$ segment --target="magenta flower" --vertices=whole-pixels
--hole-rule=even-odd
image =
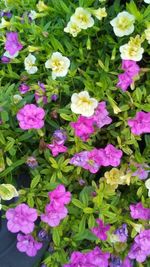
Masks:
[[[133,267],[133,263],[131,261],[127,256],[122,263],[121,267]]]
[[[150,220],[150,209],[148,208],[143,207],[142,203],[140,201],[139,203],[130,205],[130,212],[131,216],[133,219],[137,219]]]
[[[17,116],[17,120],[18,118],[20,128],[24,130],[33,129],[39,129],[43,127],[44,125],[44,120],[45,113],[44,109],[33,104],[26,104],[23,108],[18,111]]]
[[[106,103],[107,102],[103,101],[99,103],[98,106],[95,111],[94,115],[92,116],[95,123],[98,128],[102,128],[102,127],[111,123],[112,121],[112,119],[108,116],[109,114],[106,108]]]
[[[48,193],[48,195],[50,199],[51,203],[53,203],[53,205],[57,207],[58,206],[60,206],[60,204],[63,205],[69,204],[71,200],[71,194],[68,190],[66,193],[66,190],[64,186],[65,185],[58,185],[56,189]]]
[[[41,215],[41,220],[49,225],[49,226],[54,227],[58,226],[60,223],[60,221],[66,217],[68,212],[67,208],[65,206],[67,203],[68,205],[71,200],[71,194],[70,192],[66,192],[65,187],[62,185],[58,185],[57,188],[48,194],[51,202],[50,203],[46,205],[45,212],[46,213]]]
[[[131,60],[122,60],[122,68],[130,77],[134,77],[138,75],[140,71],[140,67],[139,66],[135,61]]]
[[[24,94],[29,91],[30,88],[27,84],[23,83],[21,85],[20,83],[19,90],[21,94]]]
[[[68,148],[62,144],[60,146],[58,143],[54,142],[52,144],[48,144],[47,147],[48,148],[51,150],[53,156],[56,157],[59,153],[63,153],[67,151]]]
[[[102,252],[99,247],[95,247],[93,250],[87,253],[82,253],[77,251],[72,253],[70,261],[70,263],[68,264],[63,265],[63,267],[99,267],[108,267],[108,260],[110,256],[110,254],[106,252]]]
[[[88,118],[83,116],[79,116],[78,120],[76,121],[78,122],[71,122],[70,124],[73,129],[74,127],[75,133],[75,135],[79,137],[84,141],[87,141],[89,139],[90,135],[94,133],[94,126],[93,128],[94,123],[93,118]]]
[[[19,42],[18,37],[18,33],[16,32],[10,32],[6,34],[6,38],[5,47],[6,51],[8,51],[10,55],[10,56],[14,56],[18,51],[22,50],[23,47],[21,43]]]
[[[145,113],[147,112],[139,111],[141,112],[137,112],[135,118],[133,118],[128,120],[128,124],[131,128],[131,132],[136,135],[139,135],[143,133],[150,133],[150,112]]]
[[[18,234],[17,237],[17,249],[21,252],[25,252],[28,256],[32,257],[36,256],[38,249],[39,251],[42,247],[42,243],[36,241],[32,236],[33,235],[26,235]]]
[[[15,208],[11,208],[7,210],[6,215],[7,221],[8,219],[7,226],[8,230],[13,233],[16,233],[20,231],[24,233],[24,234],[28,234],[32,232],[34,229],[34,223],[37,219],[38,215],[36,209],[32,208],[31,208],[26,204],[22,203],[24,204],[20,204]]]
[[[122,63],[122,68],[125,72],[121,74],[118,75],[119,80],[117,84],[117,87],[121,88],[124,91],[126,91],[130,85],[131,85],[133,81],[134,83],[134,78],[139,74],[140,70],[140,68],[136,62],[131,60],[123,60]]]
[[[117,87],[118,87],[122,89],[122,91],[126,91],[131,84],[132,84],[132,80],[130,76],[126,73],[121,73],[123,74],[119,74],[118,76],[119,82],[118,80]]]
[[[104,148],[106,149],[99,149],[99,158],[100,158],[102,162],[102,166],[110,166],[108,165],[115,167],[117,167],[120,163],[121,158],[123,154],[122,151],[116,148],[111,144],[109,144]]]
[[[99,225],[97,227],[93,227],[91,230],[93,234],[101,240],[107,240],[107,236],[106,232],[109,231],[110,227],[110,225],[104,225],[103,221],[100,219],[96,219],[96,223]]]

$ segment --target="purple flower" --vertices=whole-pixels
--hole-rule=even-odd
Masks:
[[[53,144],[47,144],[47,149],[48,147],[51,151],[53,156],[56,157],[59,153],[63,153],[67,151],[68,148],[62,144],[60,145],[55,142],[51,143]]]
[[[140,201],[139,203],[130,205],[130,213],[132,218],[137,219],[149,220],[150,218],[150,209],[148,208],[143,207],[142,203]]]
[[[51,100],[54,102],[56,102],[58,98],[58,95],[57,94],[53,94],[51,97]]]
[[[21,43],[19,42],[18,37],[18,33],[16,32],[10,32],[6,34],[6,38],[5,47],[6,51],[8,51],[10,55],[10,56],[14,56],[18,51],[22,50],[23,47]]]
[[[101,159],[103,167],[104,166],[110,166],[108,165],[115,167],[117,167],[120,163],[121,158],[123,154],[122,151],[116,148],[111,144],[109,144],[104,148],[106,149],[99,149],[99,156]]]
[[[97,227],[93,227],[91,230],[93,234],[101,240],[107,240],[107,236],[106,232],[109,231],[110,227],[110,225],[104,225],[103,221],[101,219],[97,219],[96,222],[98,225]]]
[[[35,90],[35,99],[37,103],[41,100],[44,104],[47,104],[47,96],[45,95],[46,89],[45,88],[45,84],[44,84],[40,82],[38,82],[39,88],[36,92]]]
[[[127,225],[125,224],[122,225],[122,226],[115,231],[115,233],[118,237],[120,242],[126,242],[127,241],[128,233]]]
[[[29,167],[33,169],[38,166],[38,163],[35,157],[31,156],[27,158],[26,163]]]
[[[122,263],[121,267],[133,267],[133,263],[131,261],[127,256]]]
[[[147,256],[149,256],[150,254],[150,230],[144,230],[140,232],[139,235],[138,234],[135,238],[135,242],[143,249]]]
[[[130,77],[134,77],[138,75],[140,71],[140,67],[139,66],[135,61],[131,60],[123,60],[122,63],[122,68]]]
[[[73,129],[74,127],[75,133],[75,135],[79,137],[84,141],[87,141],[89,139],[90,135],[94,133],[95,130],[94,129],[93,124],[94,126],[94,122],[93,118],[88,118],[83,116],[79,116],[77,122],[71,122],[70,124]]]
[[[0,11],[0,16],[3,17],[11,18],[12,17],[12,13],[9,11]]]
[[[141,112],[137,112],[135,118],[133,118],[128,120],[128,124],[131,128],[131,132],[136,135],[139,135],[143,133],[150,133],[150,112],[145,113],[147,112],[139,111]]]
[[[37,219],[38,215],[36,209],[31,208],[26,204],[22,203],[24,204],[20,204],[15,208],[11,208],[7,210],[6,215],[7,221],[8,219],[7,226],[8,230],[13,233],[17,233],[17,232],[21,231],[25,234],[27,234],[31,233],[34,229],[34,223]]]
[[[119,80],[117,84],[117,88],[118,87],[122,89],[122,91],[126,91],[131,84],[132,84],[132,80],[130,76],[126,73],[122,73],[124,74],[119,74],[118,76]]]
[[[45,113],[44,109],[33,104],[26,104],[23,108],[18,111],[17,116],[17,120],[18,118],[20,128],[24,130],[33,129],[39,129],[43,127],[44,125],[44,121],[43,121],[45,114]]]
[[[38,236],[39,241],[50,241],[50,235],[49,237],[48,232],[43,229],[39,231]]]
[[[147,170],[145,169],[150,167],[146,164],[141,164],[135,163],[134,166],[138,169],[131,175],[134,176],[138,176],[139,179],[144,180],[148,178],[148,173],[149,175],[150,170]]]
[[[116,256],[111,255],[111,260],[109,266],[110,267],[122,267],[122,260],[118,257],[114,257]]]
[[[19,90],[21,94],[24,94],[29,91],[30,88],[27,84],[23,83],[21,85],[20,83]]]
[[[67,139],[67,135],[65,130],[61,129],[57,129],[59,130],[55,130],[53,134],[53,141],[59,145],[64,144]]]
[[[17,237],[17,249],[21,252],[25,252],[28,256],[32,257],[36,256],[38,249],[39,251],[42,247],[42,243],[38,242],[30,235],[26,235],[18,234]]]
[[[95,123],[98,128],[102,128],[102,127],[111,123],[112,121],[112,119],[108,116],[109,114],[106,108],[106,103],[107,102],[103,101],[99,103],[98,106],[95,111],[94,115],[92,117]]]
[[[9,63],[10,62],[10,58],[6,57],[7,56],[2,56],[1,58],[1,62],[5,64]]]
[[[128,257],[131,259],[135,259],[139,262],[143,262],[145,261],[147,256],[145,252],[137,243],[133,243],[133,245],[132,245],[128,254]]]
[[[50,198],[50,203],[46,205],[45,212],[46,213],[41,215],[41,220],[49,225],[49,226],[54,227],[58,226],[60,223],[60,221],[66,217],[68,212],[67,208],[65,206],[67,203],[68,205],[71,200],[71,194],[70,192],[66,192],[65,187],[62,185],[58,185],[57,188],[48,194]]]

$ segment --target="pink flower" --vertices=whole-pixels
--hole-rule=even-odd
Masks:
[[[18,118],[20,128],[24,130],[33,129],[39,129],[43,127],[44,125],[44,121],[43,121],[45,114],[45,113],[44,109],[33,104],[26,104],[23,108],[18,111],[17,116],[17,120]]]
[[[130,77],[134,77],[139,74],[140,70],[140,68],[136,62],[132,60],[123,60],[122,63],[122,68]]]
[[[45,212],[46,213],[41,215],[41,220],[49,225],[49,226],[54,227],[58,226],[60,223],[60,221],[66,217],[68,212],[67,207],[66,209],[65,204],[69,204],[69,203],[71,200],[71,193],[65,190],[65,187],[62,185],[58,185],[56,189],[54,189],[51,193],[50,191],[48,195],[49,197],[51,202],[50,203],[46,205]]]
[[[72,122],[70,123],[71,127],[75,129],[75,135],[79,137],[84,141],[87,141],[89,139],[90,135],[94,133],[94,129],[93,125],[94,123],[93,118],[88,118],[83,116],[79,116],[79,117],[77,121],[78,122]]]
[[[99,154],[97,149],[94,149],[88,152],[88,158],[84,163],[84,169],[88,170],[92,173],[94,173],[98,172],[99,169],[101,165],[101,161],[99,157]]]
[[[33,257],[38,253],[36,252],[42,248],[42,243],[38,242],[30,235],[26,235],[18,234],[17,237],[17,249],[21,252],[25,252],[28,256]]]
[[[123,154],[122,151],[116,148],[111,144],[109,144],[104,148],[106,149],[99,149],[99,158],[101,159],[103,167],[104,166],[110,166],[108,165],[115,167],[117,167],[120,163],[121,158]]]
[[[122,89],[122,91],[126,91],[131,84],[132,84],[132,80],[130,76],[126,73],[123,73],[118,75],[119,80],[117,84],[117,88],[118,87]]]
[[[68,212],[67,208],[63,205],[60,205],[56,207],[53,203],[49,203],[51,204],[47,204],[45,210],[45,214],[42,214],[41,216],[41,220],[49,225],[49,226],[54,227],[58,226],[60,223],[60,221],[66,217]]]
[[[145,208],[140,201],[139,203],[130,205],[130,213],[132,218],[137,219],[150,220],[150,210],[149,208]]]
[[[29,91],[30,88],[27,84],[23,83],[21,85],[20,83],[19,90],[21,94],[24,94]]]
[[[99,103],[97,108],[96,108],[95,112],[93,116],[93,119],[95,123],[98,128],[102,128],[102,127],[111,123],[112,121],[112,119],[108,116],[109,114],[106,108],[106,103],[107,102],[103,101]]]
[[[110,225],[104,225],[103,221],[101,219],[97,219],[96,222],[98,225],[97,227],[93,227],[91,230],[93,234],[101,240],[107,240],[107,236],[106,232],[109,231],[110,227]]]
[[[52,144],[48,144],[47,147],[51,150],[52,154],[54,157],[58,155],[59,153],[63,153],[67,151],[68,148],[62,144],[58,144],[58,143],[54,141]]]
[[[17,52],[23,48],[22,44],[19,42],[18,37],[18,33],[16,32],[10,32],[6,34],[6,38],[5,47],[6,51],[8,51],[10,55],[10,56],[14,56]]]
[[[58,206],[61,204],[62,205],[69,204],[71,200],[71,194],[68,190],[66,193],[66,190],[64,186],[65,185],[58,185],[56,189],[51,192],[48,193],[48,195],[50,199],[54,206],[55,204],[56,208]]]
[[[131,132],[136,135],[139,135],[143,133],[150,133],[150,112],[145,113],[147,112],[139,111],[141,112],[137,112],[135,118],[133,118],[128,120],[128,124],[131,128]]]
[[[7,226],[8,230],[13,233],[16,233],[20,231],[26,234],[27,234],[31,233],[34,229],[34,223],[37,219],[38,215],[36,209],[31,208],[26,204],[22,203],[24,204],[20,204],[15,208],[11,208],[7,210],[6,215],[7,221],[8,219]]]
[[[95,267],[99,266],[100,267],[108,267],[108,260],[110,257],[110,253],[101,251],[102,250],[98,247],[95,247],[92,251],[88,253],[88,258],[89,262],[93,263],[95,266]]]

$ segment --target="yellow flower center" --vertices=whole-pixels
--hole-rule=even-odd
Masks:
[[[130,20],[126,17],[120,17],[122,18],[118,18],[118,20],[117,24],[118,28],[120,28],[122,30],[126,30],[127,29],[132,25],[133,21]]]
[[[63,69],[63,62],[57,59],[54,59],[52,63],[52,69],[55,71],[62,71]]]

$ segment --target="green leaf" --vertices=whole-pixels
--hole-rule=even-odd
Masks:
[[[31,184],[31,188],[35,188],[36,186],[40,181],[41,176],[40,175],[36,175],[32,180]]]
[[[143,16],[138,9],[134,1],[129,2],[131,3],[126,3],[126,7],[127,11],[128,11],[133,15],[134,15],[137,20],[140,21],[143,19]]]
[[[81,209],[84,209],[85,208],[84,204],[77,199],[72,199],[72,203],[77,207]]]
[[[58,246],[59,246],[60,242],[60,235],[58,229],[59,228],[53,228],[52,237],[55,245]]]

